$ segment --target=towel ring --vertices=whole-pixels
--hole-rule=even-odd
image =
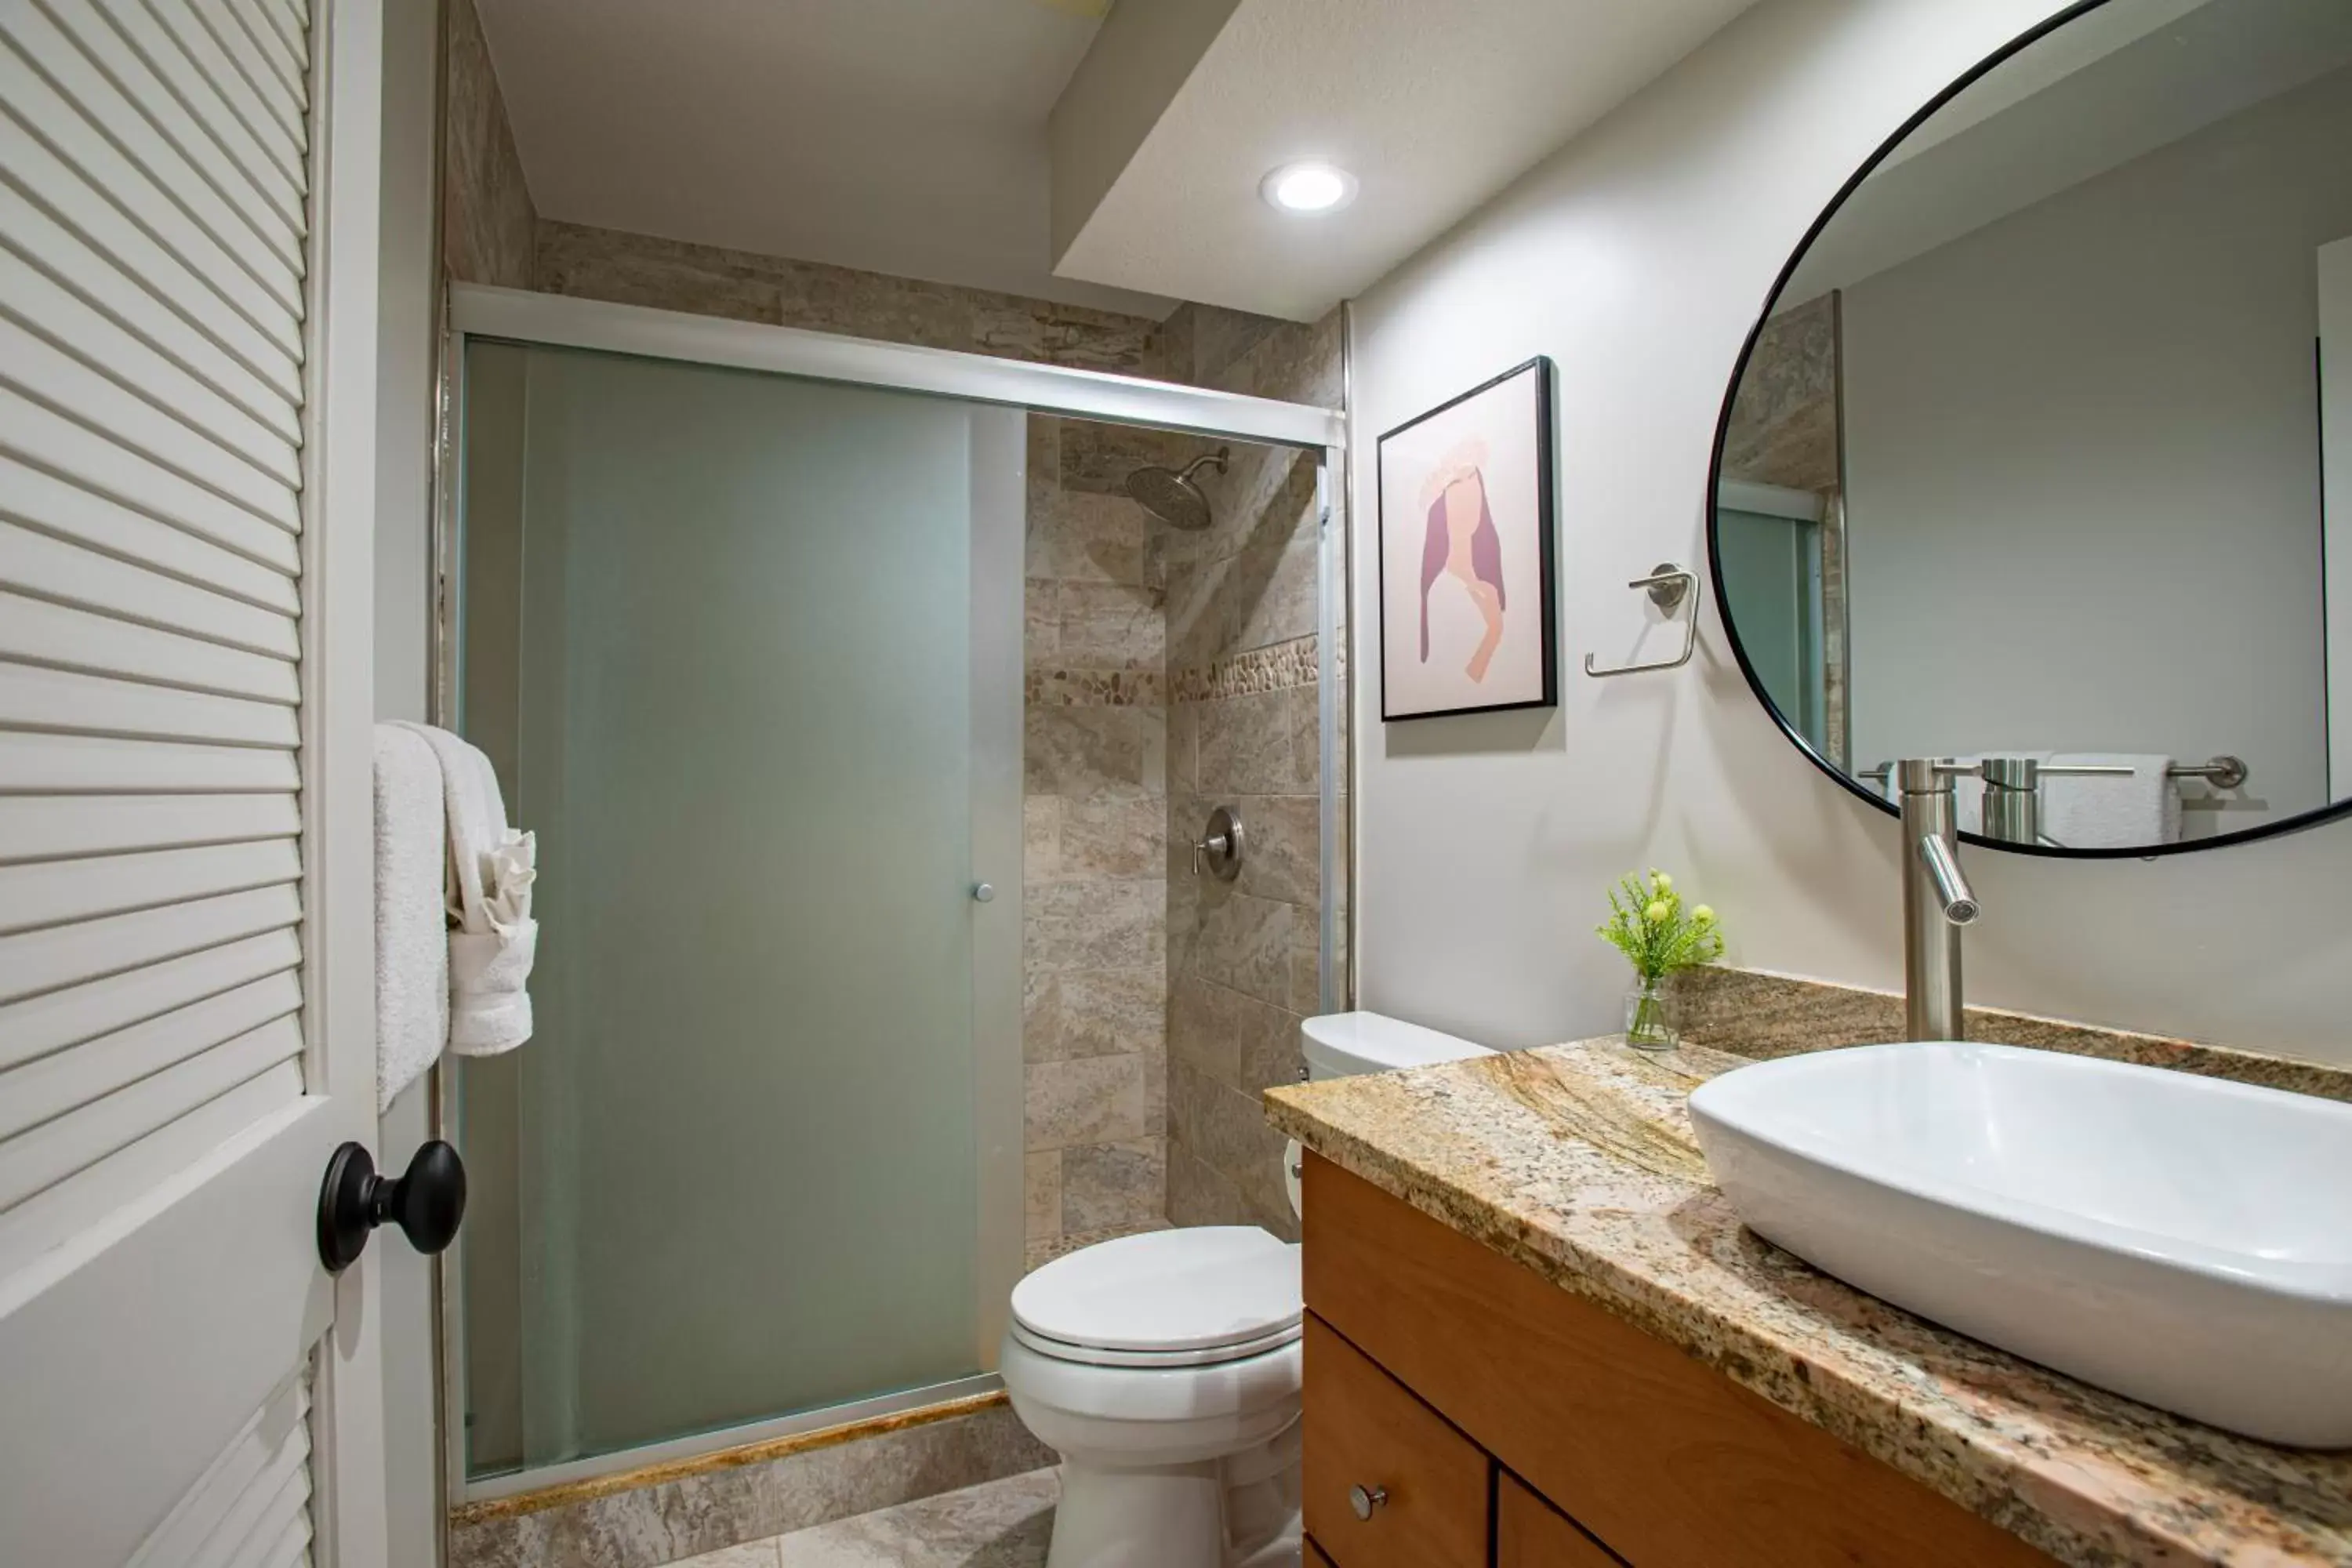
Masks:
[[[1630,581],[1628,587],[1645,590],[1652,603],[1670,617],[1687,596],[1691,605],[1685,623],[1685,636],[1680,653],[1669,659],[1604,668],[1597,667],[1591,652],[1585,656],[1583,668],[1588,677],[1607,678],[1628,674],[1678,668],[1689,662],[1696,647],[1697,589],[1696,575],[1673,562],[1659,563],[1649,575]]]

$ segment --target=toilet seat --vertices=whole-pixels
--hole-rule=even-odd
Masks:
[[[1268,1353],[1299,1340],[1303,1315],[1298,1248],[1255,1226],[1215,1226],[1150,1232],[1097,1244],[1052,1262],[1023,1279],[1012,1293],[1010,1337],[1042,1356],[1076,1364],[1109,1367],[1174,1368],[1218,1365]]]
[[[1295,1323],[1256,1339],[1227,1345],[1177,1351],[1133,1351],[1080,1344],[1043,1336],[1016,1321],[1010,1325],[1010,1337],[1041,1355],[1077,1364],[1122,1368],[1181,1368],[1219,1365],[1264,1353],[1297,1342],[1302,1336],[1301,1325]]]

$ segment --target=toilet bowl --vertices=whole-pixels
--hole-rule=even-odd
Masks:
[[[1000,1371],[1016,1413],[1035,1436],[1063,1456],[1062,1489],[1046,1568],[1294,1568],[1300,1563],[1298,1429],[1301,1382],[1299,1248],[1256,1226],[1200,1226],[1129,1236],[1079,1249],[1030,1274],[1013,1289]],[[1301,1041],[1311,1079],[1487,1055],[1473,1043],[1377,1015],[1353,1012],[1305,1020]],[[1295,1143],[1284,1155],[1286,1174],[1299,1160]]]

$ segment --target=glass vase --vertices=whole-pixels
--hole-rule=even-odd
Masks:
[[[1627,1045],[1640,1049],[1664,1052],[1675,1048],[1679,1040],[1664,981],[1636,979],[1627,989],[1624,1004],[1624,1040]]]

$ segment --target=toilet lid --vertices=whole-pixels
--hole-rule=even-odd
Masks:
[[[1299,1250],[1256,1226],[1186,1227],[1142,1234],[1095,1244],[1046,1265],[1023,1279],[1013,1290],[1010,1308],[1017,1324],[1053,1342],[1107,1350],[1149,1352],[1199,1351],[1265,1341],[1298,1326],[1302,1314]]]

